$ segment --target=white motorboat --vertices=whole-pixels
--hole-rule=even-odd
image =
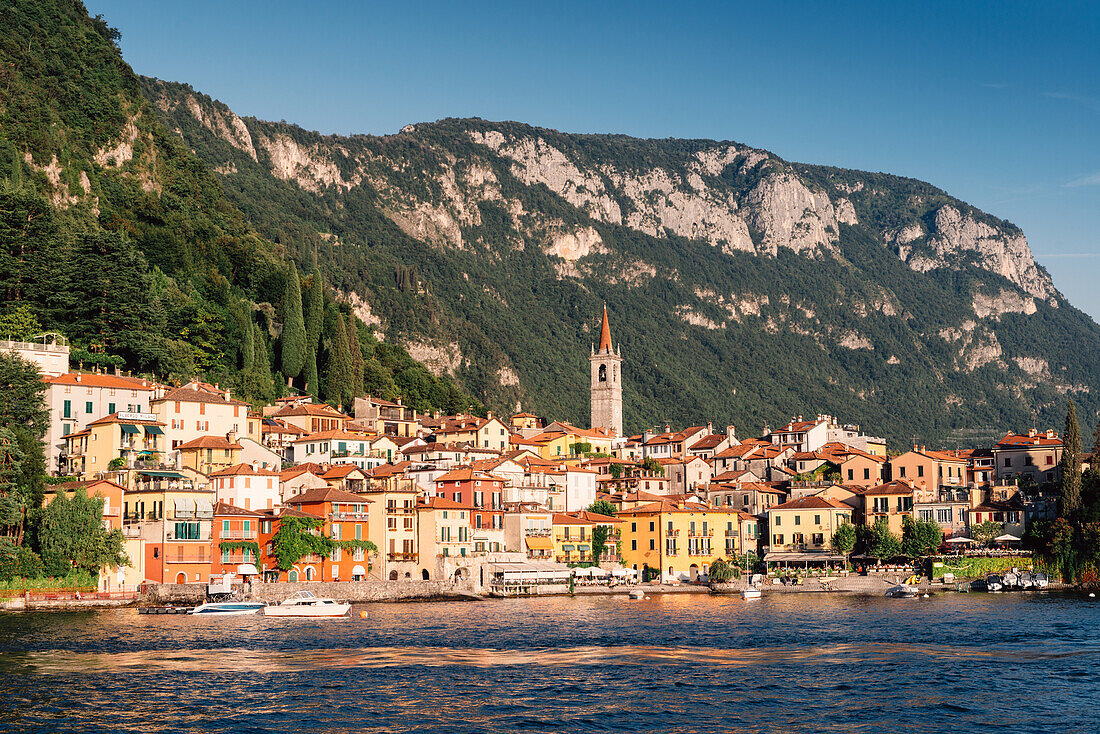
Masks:
[[[645,597],[645,591],[641,589],[631,589],[628,593],[630,599],[635,600],[643,600]]]
[[[265,604],[260,602],[236,601],[234,602],[210,602],[199,605],[190,611],[190,615],[215,616],[234,616],[254,614],[265,608]]]
[[[741,595],[743,599],[757,599],[762,597],[762,593],[759,588],[749,587],[741,591]]]
[[[888,598],[914,598],[920,595],[917,587],[902,583],[892,587],[884,594]]]
[[[1033,583],[1034,587],[1041,590],[1047,588],[1049,581],[1047,574],[1043,572],[1038,572],[1033,575]]]
[[[1000,575],[994,574],[987,575],[985,580],[986,586],[986,590],[990,592],[999,592],[1003,590],[1004,586],[1003,578]]]
[[[266,606],[262,608],[265,616],[278,617],[340,617],[346,615],[350,609],[352,605],[339,603],[330,598],[317,597],[310,591],[299,591],[276,605]]]

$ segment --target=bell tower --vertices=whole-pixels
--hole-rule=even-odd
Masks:
[[[605,304],[603,315],[599,346],[590,353],[591,372],[590,394],[591,398],[591,428],[605,428],[616,436],[623,436],[622,407],[622,377],[621,370],[622,358],[620,353],[613,349],[611,338],[607,310]]]

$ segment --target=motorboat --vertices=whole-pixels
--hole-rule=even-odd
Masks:
[[[1034,583],[1033,576],[1030,572],[1024,571],[1019,573],[1019,578],[1018,582],[1020,589],[1027,590],[1034,588]]]
[[[265,604],[261,602],[241,601],[232,601],[208,602],[200,605],[191,610],[188,614],[207,616],[234,616],[254,614],[265,608]]]
[[[762,591],[758,588],[752,587],[744,589],[741,592],[742,599],[746,600],[751,599],[758,599],[762,597]]]
[[[263,607],[264,616],[277,617],[340,617],[346,615],[351,608],[351,604],[339,603],[330,598],[317,597],[311,591],[299,591],[278,604]]]
[[[979,579],[976,579],[971,582],[969,586],[969,591],[988,591],[986,580],[983,578]]]
[[[642,589],[631,589],[628,593],[629,598],[633,600],[643,600],[645,597],[645,591]]]
[[[1020,587],[1019,578],[1019,574],[1014,571],[1008,571],[1002,577],[1004,589],[1009,590]]]
[[[994,574],[990,574],[985,577],[986,590],[990,592],[998,592],[1004,590],[1004,582],[1001,576]]]
[[[1032,579],[1034,587],[1041,590],[1047,588],[1049,581],[1047,574],[1043,572],[1038,572],[1033,575]]]
[[[885,597],[890,598],[914,598],[919,596],[919,589],[906,583],[902,583],[891,587],[885,592]]]

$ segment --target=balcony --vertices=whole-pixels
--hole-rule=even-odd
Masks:
[[[740,536],[738,531],[730,530],[726,530],[724,533],[724,537],[736,537]]]
[[[525,536],[530,537],[551,537],[551,530],[547,529],[541,529],[529,528],[525,530]]]
[[[246,532],[242,530],[232,530],[227,532],[224,531],[219,534],[220,540],[246,540],[255,541],[258,536],[258,531],[254,530]]]
[[[331,520],[344,520],[367,521],[369,518],[369,513],[365,512],[333,512],[329,514]]]
[[[418,557],[418,554],[410,552],[391,552],[387,554],[387,560],[392,561],[416,561]]]
[[[416,508],[413,506],[408,507],[400,506],[386,506],[386,514],[407,515],[411,515],[416,513]]]
[[[679,537],[680,533],[680,529],[676,529],[674,530],[670,530],[666,532],[666,536],[669,537]]]
[[[246,556],[242,553],[231,553],[227,555],[223,553],[219,558],[220,562],[225,565],[235,565],[247,563],[256,563],[256,559],[250,554]]]

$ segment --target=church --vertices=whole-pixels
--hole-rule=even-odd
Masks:
[[[592,350],[590,355],[591,375],[590,391],[591,401],[591,427],[605,429],[617,437],[623,437],[622,402],[622,378],[621,367],[623,359],[620,352],[616,351],[612,344],[607,309],[605,304],[599,343],[598,347]]]

